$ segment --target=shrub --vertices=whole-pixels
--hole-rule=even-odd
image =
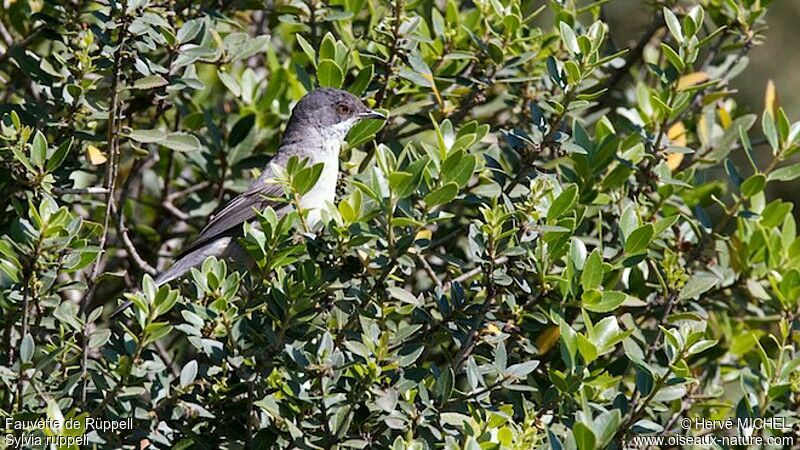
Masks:
[[[17,418],[133,419],[134,431],[28,430],[29,435],[84,433],[96,447],[309,448],[616,448],[637,434],[685,434],[680,418],[786,417],[790,427],[798,409],[800,246],[790,203],[765,195],[766,186],[800,177],[800,165],[788,162],[800,147],[800,124],[789,121],[770,85],[761,118],[736,104],[728,82],[745,68],[748,51],[761,40],[767,1],[653,2],[651,22],[635,45],[621,47],[601,19],[604,2],[547,1],[420,2],[347,0],[334,2],[40,2],[17,0],[0,12],[2,102],[0,288],[2,411]],[[387,122],[363,122],[347,137],[339,194],[323,230],[305,230],[296,212],[280,218],[269,208],[247,227],[242,242],[258,264],[243,274],[212,258],[182,282],[156,288],[151,278],[212,213],[267,164],[295,101],[317,86],[344,87],[390,115]],[[123,294],[136,305],[120,320],[108,316]],[[308,170],[288,173],[287,192],[310,182]],[[758,435],[782,435],[783,430],[757,429]]]

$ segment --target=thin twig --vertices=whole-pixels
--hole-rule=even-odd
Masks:
[[[66,195],[70,194],[75,195],[108,195],[109,189],[105,187],[98,187],[76,188],[66,188],[56,187],[51,190],[58,195]]]
[[[662,12],[658,11],[643,34],[639,38],[636,43],[625,56],[625,63],[620,67],[614,70],[608,78],[603,87],[610,91],[629,73],[631,68],[635,65],[642,59],[645,48],[659,30],[665,26],[665,20]],[[604,98],[610,97],[608,94]]]
[[[190,216],[176,207],[176,206],[166,199],[161,205],[165,210],[173,215],[177,218],[183,221],[188,221],[190,218]]]
[[[443,288],[443,284],[432,267],[423,254],[418,254],[417,256],[423,268],[428,275],[431,279],[435,283],[438,288]]]
[[[119,133],[117,129],[119,105],[119,91],[118,86],[120,82],[122,67],[122,53],[126,42],[128,25],[124,12],[127,6],[127,2],[123,0],[121,7],[123,24],[120,30],[119,43],[114,55],[114,62],[112,68],[111,96],[108,116],[107,143],[109,154],[105,186],[107,190],[105,214],[103,229],[99,245],[100,251],[93,265],[86,292],[80,304],[80,316],[83,321],[81,333],[82,337],[81,378],[81,404],[85,405],[88,383],[88,334],[87,309],[96,289],[100,266],[100,262],[106,249],[110,217],[112,212],[114,197],[114,191],[119,161]]]
[[[117,231],[120,236],[129,256],[139,268],[148,274],[155,275],[158,271],[142,258],[132,241],[128,233],[128,229],[125,223],[123,208],[121,206],[117,214]],[[117,210],[116,205],[112,209],[115,213]]]
[[[393,17],[392,40],[389,49],[388,58],[384,64],[384,70],[383,79],[378,92],[375,96],[376,107],[381,106],[385,98],[390,82],[391,77],[394,70],[394,64],[397,58],[397,53],[399,48],[400,32],[400,27],[402,20],[402,13],[404,6],[403,0],[396,0],[393,3]]]
[[[202,182],[194,184],[182,190],[176,191],[168,194],[166,198],[169,202],[179,198],[187,196],[193,193],[204,189],[212,184],[208,181],[202,181]]]
[[[494,302],[496,293],[493,277],[497,261],[495,259],[493,254],[494,250],[490,248],[489,263],[488,267],[484,273],[484,283],[486,291],[486,297],[469,330],[466,341],[462,344],[452,361],[451,366],[454,374],[458,373],[462,366],[473,350],[477,342],[479,331],[488,312]]]
[[[10,57],[11,53],[15,50],[19,50],[27,48],[38,36],[41,32],[43,28],[38,28],[30,33],[22,40],[9,46],[5,52],[0,55],[0,64],[2,64]]]
[[[452,288],[453,284],[462,283],[467,280],[481,273],[485,268],[478,266],[464,273],[453,279],[446,282],[443,287],[443,291],[447,292]],[[508,257],[505,256],[497,258],[496,263],[497,265],[503,264],[508,261]]]

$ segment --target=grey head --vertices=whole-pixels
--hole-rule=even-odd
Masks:
[[[301,139],[306,134],[313,130],[325,135],[336,135],[343,139],[352,126],[361,119],[384,119],[384,115],[370,109],[357,97],[346,91],[333,88],[319,88],[305,95],[294,108],[287,126],[284,139]]]

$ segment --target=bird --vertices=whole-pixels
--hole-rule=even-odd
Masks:
[[[367,119],[386,119],[385,115],[369,108],[356,96],[344,90],[333,88],[318,88],[308,93],[299,100],[293,109],[276,153],[259,176],[241,193],[232,199],[211,218],[196,238],[183,249],[173,264],[154,279],[157,287],[180,277],[192,268],[201,266],[206,259],[212,256],[242,264],[249,256],[236,240],[243,233],[243,224],[255,218],[256,212],[272,206],[280,218],[293,208],[285,203],[276,202],[275,198],[283,196],[283,186],[275,181],[276,175],[274,166],[285,168],[291,158],[307,159],[307,165],[323,164],[321,173],[316,183],[299,201],[299,205],[306,213],[306,224],[319,223],[321,209],[334,201],[339,168],[339,153],[349,131],[357,122]],[[133,301],[127,300],[112,313],[113,318],[131,305]]]

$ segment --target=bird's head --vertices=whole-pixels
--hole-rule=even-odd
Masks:
[[[370,109],[358,98],[347,91],[331,88],[319,88],[305,95],[295,106],[287,128],[297,130],[312,127],[324,135],[343,139],[349,131],[358,121],[366,119],[384,119],[384,115]]]

